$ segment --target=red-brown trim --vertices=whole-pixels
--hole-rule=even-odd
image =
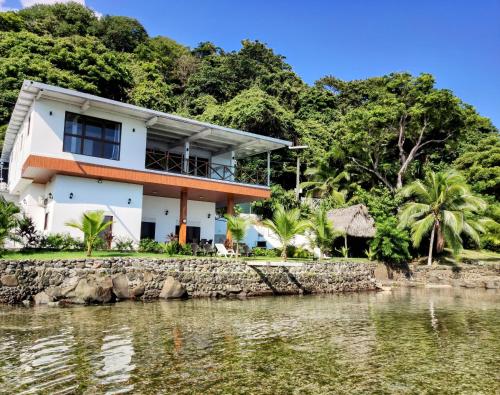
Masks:
[[[270,190],[256,187],[221,182],[210,180],[197,179],[180,175],[164,174],[113,167],[87,163],[64,159],[47,157],[36,155],[30,155],[26,160],[23,166],[23,175],[28,168],[40,168],[50,170],[60,174],[122,182],[138,184],[142,185],[146,184],[167,185],[185,188],[213,191],[249,197],[257,199],[265,199],[270,197]]]

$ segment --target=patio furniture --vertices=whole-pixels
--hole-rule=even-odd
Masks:
[[[223,244],[217,243],[216,242],[215,246],[217,253],[218,256],[231,257],[235,256],[235,253],[233,249],[231,248],[227,249]]]
[[[253,253],[252,251],[247,244],[243,243],[241,245],[240,243],[240,248],[241,254],[242,256],[249,257],[253,255]]]
[[[211,243],[207,243],[202,246],[202,247],[205,254],[206,255],[214,256],[212,255],[216,252],[214,248]]]

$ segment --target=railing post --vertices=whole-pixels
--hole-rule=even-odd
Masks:
[[[271,155],[270,151],[267,151],[267,185],[269,188],[270,184],[271,170],[270,165],[271,159]]]
[[[235,151],[231,151],[231,158],[229,171],[231,180],[229,181],[236,181],[235,178],[236,171],[235,166],[236,166]],[[231,177],[231,174],[232,175],[234,176]]]

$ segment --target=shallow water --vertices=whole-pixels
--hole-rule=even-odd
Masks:
[[[0,393],[88,393],[260,394],[415,393],[500,393],[500,293],[478,290],[444,289],[404,289],[391,292],[318,296],[259,298],[246,300],[196,300],[143,303],[127,302],[106,306],[59,308],[0,307]]]

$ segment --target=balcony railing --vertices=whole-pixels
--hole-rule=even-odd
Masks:
[[[267,185],[267,169],[256,168],[252,169],[244,166],[231,166],[211,161],[206,158],[194,157],[186,157],[181,154],[167,152],[155,149],[146,149],[146,159],[145,168],[151,170],[163,171],[173,173],[201,177],[210,179],[236,182],[248,184],[261,185]]]

